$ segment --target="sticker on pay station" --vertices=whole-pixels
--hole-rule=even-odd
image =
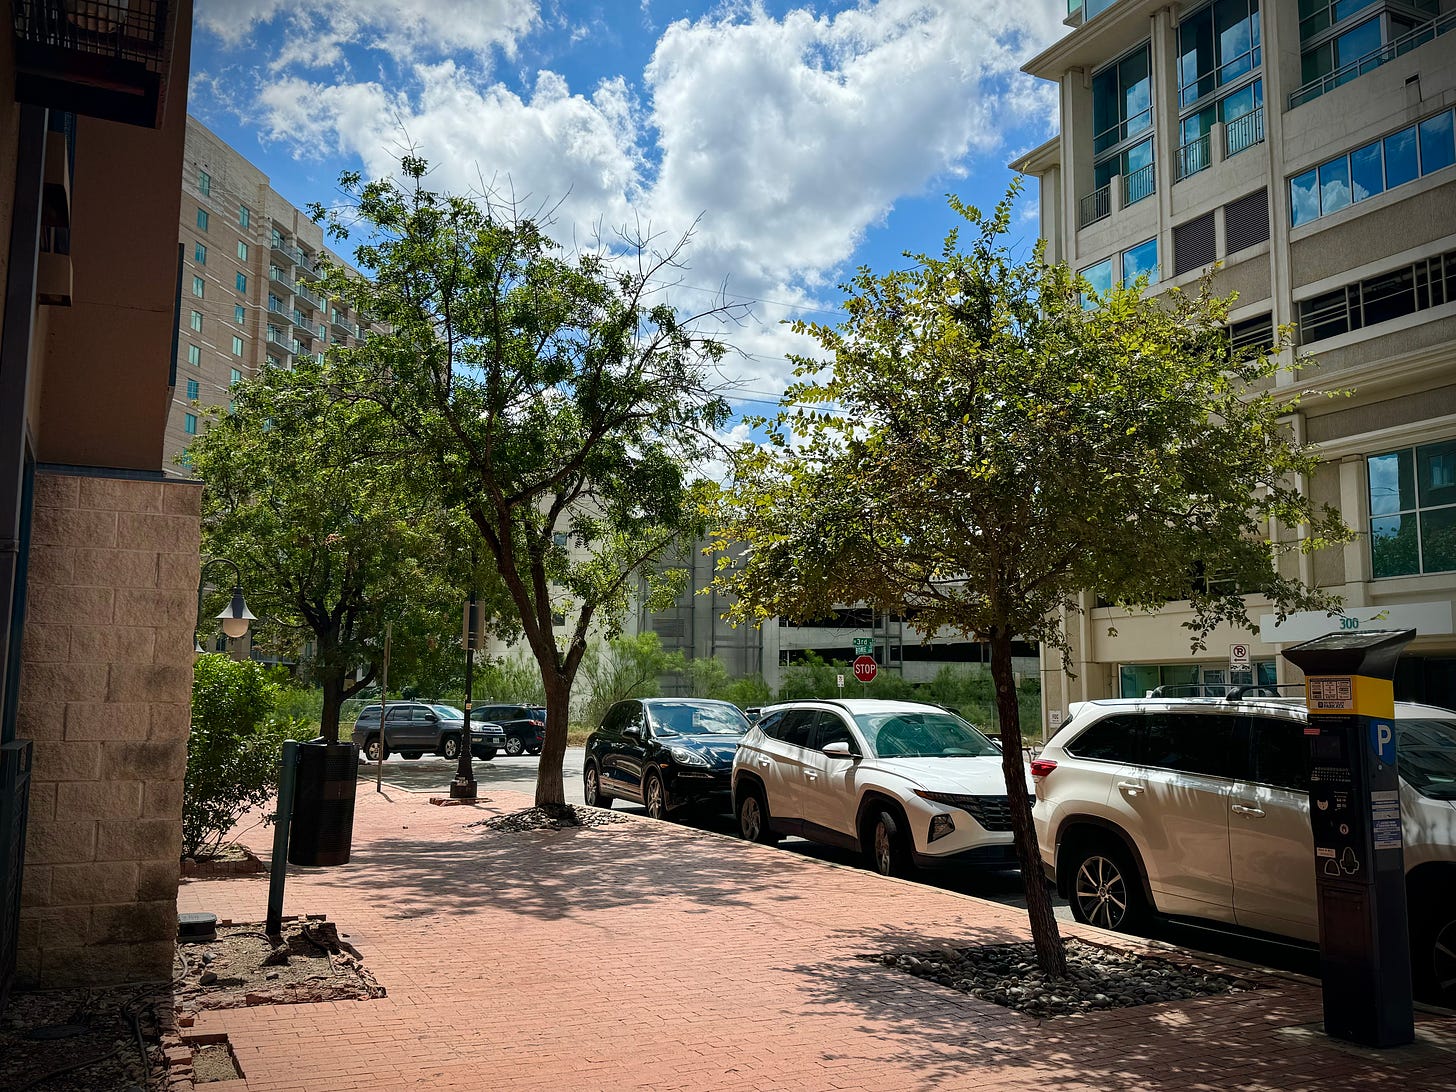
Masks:
[[[1307,704],[1310,711],[1350,711],[1354,709],[1354,693],[1353,678],[1349,676],[1314,676],[1307,679],[1308,694]]]

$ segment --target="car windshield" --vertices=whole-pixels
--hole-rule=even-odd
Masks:
[[[1401,777],[1424,796],[1442,800],[1456,800],[1456,719],[1401,719],[1396,721],[1398,766]]]
[[[1000,752],[990,740],[967,722],[949,712],[933,711],[892,711],[871,713],[855,713],[855,720],[874,754],[880,757],[944,757],[999,756]]]
[[[451,706],[437,704],[429,706],[441,719],[454,720],[463,720],[464,716],[462,711]]]
[[[654,702],[650,708],[654,733],[660,736],[744,735],[750,727],[748,720],[736,706],[721,704]]]

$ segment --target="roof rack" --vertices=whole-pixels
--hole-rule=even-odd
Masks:
[[[1200,697],[1205,696],[1204,691],[1224,684],[1179,684],[1161,685],[1146,692],[1145,698],[1155,698],[1177,696],[1172,692],[1179,691],[1192,691],[1191,696]]]
[[[1305,685],[1302,681],[1298,683],[1242,685],[1231,687],[1225,696],[1226,700],[1231,702],[1240,700],[1246,697],[1278,697],[1281,689],[1297,688],[1302,690]],[[1264,693],[1273,690],[1272,694]]]

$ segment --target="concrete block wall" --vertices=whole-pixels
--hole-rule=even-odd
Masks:
[[[180,868],[182,791],[190,716],[194,617],[199,571],[200,483],[86,476],[46,471],[36,477],[17,735],[35,743],[20,923],[18,985],[40,987],[170,979],[176,927],[176,898]]]

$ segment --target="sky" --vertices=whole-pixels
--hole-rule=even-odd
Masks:
[[[268,175],[273,188],[297,206],[334,200],[339,172],[357,168],[368,178],[395,174],[400,152],[411,145],[433,165],[433,188],[459,192],[490,187],[530,208],[555,207],[552,234],[568,245],[629,225],[645,225],[663,242],[693,231],[671,301],[683,313],[708,308],[720,290],[749,310],[725,335],[735,351],[723,364],[725,390],[740,414],[768,413],[790,377],[789,352],[813,353],[815,346],[788,331],[784,319],[836,322],[842,283],[862,264],[880,272],[904,266],[903,251],[935,252],[956,218],[945,203],[949,192],[984,210],[994,206],[1013,177],[1007,163],[1055,134],[1055,86],[1020,73],[1020,66],[1064,33],[1065,0],[379,0],[196,0],[189,111]],[[1022,197],[1015,222],[1029,247],[1037,234],[1034,182]]]

